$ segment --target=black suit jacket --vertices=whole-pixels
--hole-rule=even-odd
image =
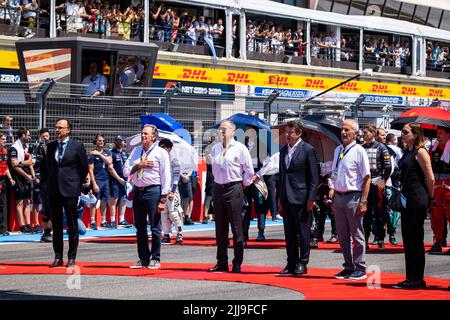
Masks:
[[[88,164],[87,155],[83,144],[70,138],[60,165],[57,161],[55,157],[58,147],[58,141],[53,141],[48,144],[47,149],[47,153],[43,161],[45,165],[42,168],[42,173],[44,181],[47,181],[47,191],[50,196],[54,196],[60,192],[63,197],[78,197],[81,193],[83,183],[88,173]]]
[[[281,202],[297,205],[305,205],[308,199],[315,200],[319,177],[319,166],[315,150],[313,146],[301,140],[294,153],[288,169],[286,165],[286,157],[288,153],[288,145],[285,145],[280,151],[279,176],[279,181],[278,190]]]

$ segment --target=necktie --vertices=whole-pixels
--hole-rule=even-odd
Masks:
[[[287,166],[288,168],[292,159],[293,154],[295,153],[296,147],[296,145],[292,150],[292,151],[290,154],[288,151],[288,161]]]
[[[61,164],[63,156],[65,142],[59,142],[58,147],[58,164]]]

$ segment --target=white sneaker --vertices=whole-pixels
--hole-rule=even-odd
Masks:
[[[152,259],[150,262],[150,264],[148,266],[149,269],[158,269],[162,266],[160,266],[160,261]]]
[[[139,269],[144,268],[149,266],[144,264],[143,263],[140,259],[138,262],[137,262],[133,265],[128,268],[135,269]]]

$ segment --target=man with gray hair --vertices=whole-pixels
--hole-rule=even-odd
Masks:
[[[228,271],[228,257],[227,253],[229,225],[230,223],[233,236],[234,255],[232,273],[240,273],[243,260],[244,244],[241,213],[242,213],[244,200],[243,187],[249,186],[252,182],[254,171],[250,154],[245,145],[235,140],[234,137],[236,128],[234,123],[225,119],[219,126],[219,137],[221,142],[214,145],[211,151],[211,162],[215,185],[214,190],[213,198],[216,215],[215,215],[217,251],[217,264],[212,268],[207,270],[213,272]]]
[[[365,251],[365,240],[363,224],[363,217],[367,209],[367,201],[370,185],[370,171],[368,155],[363,147],[356,143],[356,134],[359,128],[357,123],[353,120],[345,120],[341,132],[341,136],[343,144],[336,148],[334,154],[332,180],[330,191],[329,198],[333,200],[333,208],[335,213],[337,232],[341,249],[344,256],[344,269],[335,276],[338,279],[360,280],[367,278],[366,274]]]

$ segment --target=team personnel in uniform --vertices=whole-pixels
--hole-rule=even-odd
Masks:
[[[136,269],[141,268],[160,269],[161,235],[161,216],[160,212],[164,209],[167,197],[171,190],[170,160],[167,151],[157,145],[158,131],[156,126],[146,124],[141,131],[141,141],[142,145],[134,148],[125,164],[123,173],[126,178],[131,177],[134,182],[134,195],[133,202],[134,220],[136,228],[137,245],[139,261],[129,268]],[[151,252],[149,249],[147,227],[147,218],[149,218],[152,235],[152,241]]]
[[[234,123],[224,119],[219,126],[219,135],[221,142],[214,145],[211,151],[211,161],[215,184],[213,198],[215,211],[215,215],[217,251],[217,265],[207,270],[211,272],[229,271],[227,250],[228,246],[228,236],[230,223],[233,236],[234,257],[232,271],[234,273],[240,273],[243,260],[244,246],[242,214],[244,199],[243,186],[249,186],[254,173],[251,156],[247,147],[234,139],[236,127]]]
[[[7,140],[6,134],[2,132],[0,135],[0,235],[6,236],[9,235],[8,228],[8,223],[7,200],[7,180],[13,187],[15,183],[9,171],[7,160],[8,160],[8,153],[5,147]]]
[[[129,155],[123,148],[125,140],[121,135],[117,135],[114,140],[115,148],[110,150],[112,159],[112,166],[109,166],[109,171],[111,176],[110,183],[110,188],[111,196],[109,201],[109,205],[111,216],[112,218],[114,215],[114,221],[111,219],[111,225],[113,228],[117,227],[115,220],[116,209],[118,206],[119,214],[119,226],[126,228],[132,227],[125,219],[126,205],[126,191],[125,186],[127,181],[123,174],[123,167]]]
[[[437,142],[431,149],[430,154],[433,172],[435,177],[435,182],[434,199],[431,204],[430,217],[435,242],[428,252],[442,252],[442,247],[448,246],[444,237],[445,224],[449,221],[450,223],[450,158],[449,160],[450,155],[444,156],[446,148],[450,149],[450,128],[439,127],[437,131]],[[450,254],[450,250],[446,252]]]
[[[180,164],[175,154],[171,152],[174,143],[168,139],[162,139],[158,145],[169,153],[171,177],[171,191],[168,195],[165,208],[161,213],[161,220],[164,236],[161,243],[171,243],[170,235],[172,227],[172,223],[174,224],[177,230],[176,242],[180,244],[183,240],[182,233],[182,229],[183,221],[182,223],[183,214],[181,206],[181,199],[178,190],[178,185],[180,178]]]
[[[40,241],[43,242],[52,242],[52,238],[51,233],[52,229],[50,208],[48,203],[47,182],[42,179],[41,170],[42,172],[41,166],[44,165],[43,160],[47,152],[47,145],[50,139],[50,134],[48,128],[42,128],[40,131],[40,135],[38,143],[34,147],[32,152],[34,161],[34,167],[36,176],[39,180],[39,184],[34,185],[32,197],[33,203],[32,212],[37,220],[40,212],[43,216],[42,220],[44,228],[44,231]]]
[[[107,204],[110,197],[109,182],[109,168],[112,164],[112,159],[111,152],[105,149],[104,151],[105,139],[103,134],[97,134],[93,142],[96,145],[95,150],[91,151],[88,158],[89,170],[89,175],[93,191],[95,196],[100,203],[102,220],[101,227],[106,228],[112,228],[112,225],[106,221],[106,214]],[[91,216],[91,229],[96,230],[97,228],[95,217],[96,217],[96,204],[90,206]],[[111,221],[115,224],[115,215],[110,213]]]
[[[387,181],[389,178],[392,170],[391,163],[390,153],[385,145],[375,140],[377,133],[376,127],[372,125],[368,125],[363,129],[364,141],[363,147],[367,152],[369,160],[371,175],[371,185],[368,200],[367,211],[364,217],[364,230],[366,242],[366,249],[368,249],[368,243],[371,231],[375,234],[375,239],[372,244],[378,244],[378,248],[384,248],[384,240],[386,232],[385,227],[387,220],[387,216],[386,211],[383,207],[383,191]]]
[[[30,130],[21,127],[18,131],[18,138],[13,145],[9,148],[8,155],[9,166],[10,166],[12,175],[16,183],[13,188],[16,208],[16,213],[19,225],[19,230],[23,233],[33,233],[33,229],[31,225],[30,212],[31,190],[31,186],[36,180],[31,157],[29,153],[27,144],[31,138]]]

